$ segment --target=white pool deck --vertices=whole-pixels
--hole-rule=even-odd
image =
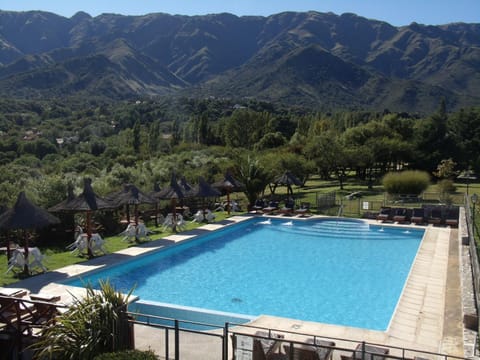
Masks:
[[[463,323],[461,261],[461,245],[458,234],[459,230],[446,227],[435,227],[431,225],[424,227],[426,232],[419,249],[403,292],[387,331],[377,331],[268,316],[261,316],[252,323],[256,326],[319,336],[354,340],[444,354],[455,356],[464,357]],[[198,234],[215,230],[229,224],[245,220],[245,216],[234,216],[221,223],[206,224],[186,235],[179,234],[125,249],[114,254],[98,257],[87,262],[70,266],[17,282],[11,286],[27,288],[32,292],[52,293],[61,295],[63,302],[70,302],[72,294],[80,296],[84,293],[83,289],[63,285],[58,282],[72,276],[105,266],[193,237]],[[161,354],[162,349],[156,349],[157,340],[150,339],[151,329],[137,327],[135,331],[137,347],[150,348]],[[373,220],[366,220],[373,223],[378,223]],[[397,225],[406,227],[415,225]]]

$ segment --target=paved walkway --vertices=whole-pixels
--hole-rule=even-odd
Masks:
[[[348,339],[421,350],[463,357],[463,318],[461,292],[460,267],[461,258],[459,248],[458,230],[454,229],[428,226],[397,308],[387,331],[383,332],[267,316],[261,316],[252,323],[256,326],[312,334],[319,336]],[[186,234],[173,235],[163,239],[147,243],[142,246],[128,248],[117,253],[97,258],[82,264],[77,264],[18,282],[13,286],[27,288],[34,292],[44,292],[61,294],[63,302],[70,302],[72,294],[79,297],[84,293],[83,289],[63,285],[58,282],[70,276],[77,275],[100,267],[107,266],[140,254],[217,229],[227,224],[243,221],[245,217],[237,216],[220,223],[208,224]],[[142,345],[155,349],[158,340],[148,341],[149,330],[138,329]],[[164,351],[158,348],[158,353]]]

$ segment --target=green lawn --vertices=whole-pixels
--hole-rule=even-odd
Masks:
[[[339,189],[338,182],[332,181],[324,181],[317,178],[313,178],[307,182],[305,187],[301,188],[294,188],[294,196],[298,202],[310,202],[313,207],[316,203],[317,195],[332,192],[336,192],[336,196],[343,199],[347,194],[358,191],[363,193],[362,201],[369,201],[381,204],[385,200],[385,196],[382,192],[381,187],[376,186],[373,191],[355,181],[350,181],[346,182],[343,190]],[[55,247],[39,248],[47,257],[45,260],[45,264],[49,270],[54,270],[69,265],[82,262],[87,261],[87,257],[74,254],[63,248]],[[7,262],[6,255],[0,255],[0,273],[2,274],[0,286],[11,284],[19,280],[21,278],[12,272],[5,274],[7,267]],[[110,253],[135,245],[135,244],[122,241],[122,237],[118,236],[115,236],[106,238],[106,250]],[[169,231],[162,231],[161,227],[156,228],[150,225],[148,227],[156,233],[150,238],[154,240],[173,234]],[[461,199],[466,190],[466,184],[456,184],[457,188],[457,198]],[[480,195],[480,184],[469,184],[469,195],[476,193]],[[278,187],[275,194],[281,199],[286,196],[286,187]],[[232,198],[240,200],[243,207],[245,208],[247,202],[242,194],[233,194]],[[226,212],[215,212],[217,222],[227,218]],[[190,230],[202,225],[188,221],[186,230]],[[437,190],[434,185],[427,191],[433,193]],[[336,215],[336,209],[332,209],[332,214]],[[347,216],[355,216],[350,214],[344,214]],[[268,189],[266,194],[268,197]]]
[[[74,264],[83,262],[88,260],[86,255],[80,256],[77,252],[73,253],[70,251],[63,248],[55,247],[40,247],[41,252],[46,256],[44,263],[49,270],[53,270]],[[11,284],[21,280],[23,275],[11,271],[7,273],[7,257],[5,253],[0,256],[0,272],[2,275],[0,283],[0,287]],[[104,246],[108,253],[119,251],[128,247],[138,245],[134,243],[123,241],[123,236],[105,237],[106,245]],[[162,227],[147,226],[149,229],[155,232],[154,234],[150,236],[151,240],[156,240],[172,234],[172,231],[162,231]],[[199,223],[188,221],[186,223],[186,231],[191,230],[204,224]],[[216,221],[224,220],[228,215],[224,212],[215,212]]]

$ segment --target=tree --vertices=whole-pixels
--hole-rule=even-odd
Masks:
[[[140,121],[136,121],[134,126],[133,128],[133,132],[132,145],[135,152],[136,153],[138,154],[140,150],[141,140],[141,128]]]
[[[438,111],[428,118],[420,121],[416,123],[415,134],[414,140],[416,149],[416,156],[412,161],[415,168],[423,169],[431,173],[433,172],[442,159],[448,158],[450,153],[455,150],[452,140],[447,135],[447,115],[445,109],[445,101],[443,100],[440,104]]]
[[[237,163],[238,165],[237,172],[239,175],[239,180],[245,184],[245,188],[244,192],[249,202],[249,207],[254,204],[260,193],[262,193],[268,184],[270,179],[268,175],[260,164],[259,160],[247,155],[246,157],[238,159]]]
[[[453,144],[455,144],[455,147],[451,154],[456,163],[457,162],[460,169],[468,169],[473,168],[475,172],[480,173],[480,108],[471,108],[469,109],[462,109],[449,117],[447,122],[448,126],[448,137],[452,139]]]
[[[268,149],[277,148],[284,145],[285,144],[287,140],[286,139],[282,134],[283,133],[277,132],[273,133],[269,132],[270,133],[266,133],[254,146],[254,149],[257,151]]]
[[[235,111],[226,121],[224,129],[224,137],[225,143],[228,146],[236,148],[241,147],[248,149],[252,149],[255,143],[257,143],[263,136],[270,119],[270,115],[267,113],[260,113],[245,109],[241,109]]]
[[[449,159],[445,159],[441,160],[440,164],[437,165],[437,169],[433,173],[437,178],[442,179],[453,179],[456,175],[455,168],[457,164],[450,158]]]
[[[337,135],[332,129],[319,135],[314,136],[308,139],[308,141],[304,149],[304,153],[307,159],[314,162],[318,172],[323,179],[328,179],[336,169],[340,155],[343,149],[339,142]]]

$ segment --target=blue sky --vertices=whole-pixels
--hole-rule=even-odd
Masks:
[[[201,15],[211,13],[229,12],[240,16],[245,15],[260,15],[265,16],[285,11],[304,11],[313,10],[321,12],[332,12],[339,15],[345,12],[352,12],[367,18],[385,21],[396,26],[407,25],[414,21],[418,23],[436,25],[457,22],[480,23],[480,0],[297,0],[293,1],[279,0],[82,0],[78,1],[68,0],[0,0],[0,9],[17,11],[40,10],[52,12],[63,16],[70,17],[78,11],[84,11],[94,16],[104,13],[114,13],[126,15],[142,15],[154,12],[188,15]]]

